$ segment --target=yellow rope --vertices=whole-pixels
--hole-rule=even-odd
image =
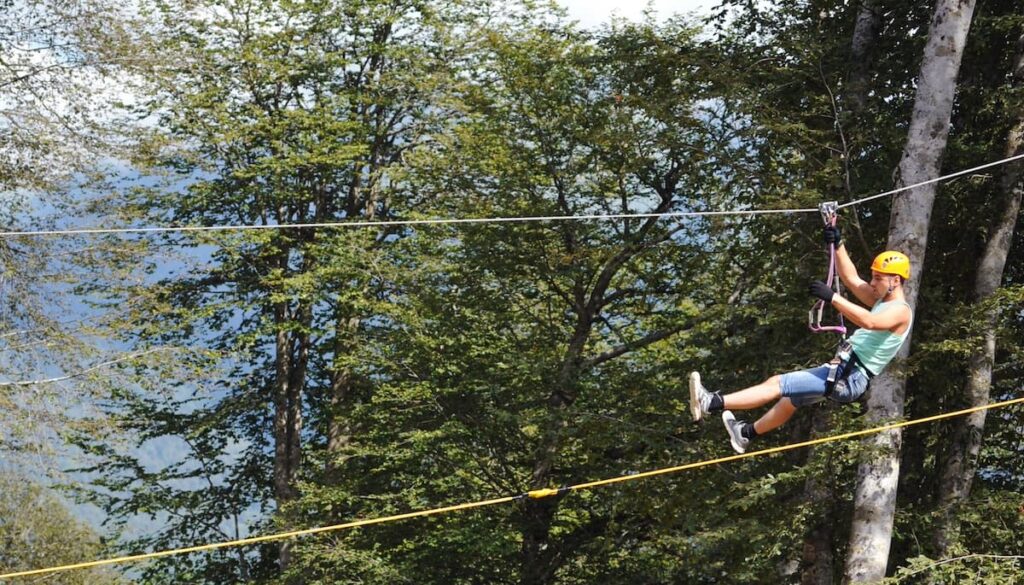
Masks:
[[[964,415],[979,411],[1004,407],[1024,402],[1024,397],[1010,400],[917,419],[899,422],[872,428],[831,436],[740,454],[705,461],[602,480],[574,485],[564,489],[576,491],[616,483],[683,471],[700,467],[729,462],[746,458],[772,454],[815,445],[854,438],[904,427],[932,422]]]
[[[240,546],[384,523],[512,502],[526,497],[540,499],[560,494],[689,470],[712,465],[777,453],[810,446],[849,439],[896,429],[960,416],[983,410],[993,409],[1024,403],[1024,397],[917,419],[893,423],[877,427],[709,460],[558,488],[547,488],[535,490],[522,494],[419,511],[340,524],[183,548],[155,552],[4,574],[0,574],[0,579],[38,575],[159,558],[168,556]]]

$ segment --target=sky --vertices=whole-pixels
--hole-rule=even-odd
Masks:
[[[705,13],[719,0],[635,0],[631,2],[627,0],[555,0],[560,4],[568,9],[570,17],[579,21],[581,25],[588,28],[595,27],[607,22],[613,15],[633,20],[639,20],[642,16],[644,9],[650,6],[659,18],[665,18],[676,13]]]

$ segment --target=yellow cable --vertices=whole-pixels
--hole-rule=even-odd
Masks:
[[[831,436],[740,454],[678,466],[573,485],[561,488],[547,488],[535,490],[523,494],[498,498],[340,524],[183,548],[52,567],[40,569],[0,574],[0,579],[39,575],[157,558],[181,554],[248,545],[258,543],[390,522],[506,503],[527,497],[535,499],[545,498],[570,491],[578,491],[611,484],[636,480],[718,464],[863,436],[915,425],[956,417],[984,410],[994,409],[1024,403],[1024,397],[917,419],[893,423],[868,429]]]
[[[1015,404],[1024,403],[1024,397],[1010,400],[917,419],[899,422],[863,430],[831,436],[740,454],[694,463],[602,480],[595,481],[569,486],[565,489],[576,491],[616,483],[671,473],[758,456],[767,455],[825,443],[844,440],[914,425],[927,423],[968,414],[979,411],[1009,406]]]
[[[432,509],[335,525],[267,535],[236,540],[155,552],[59,566],[48,568],[1,574],[0,579],[29,576],[145,560],[181,554],[248,545],[258,543],[351,528],[449,512],[510,502],[518,498],[518,496],[511,496],[482,501],[467,503]]]

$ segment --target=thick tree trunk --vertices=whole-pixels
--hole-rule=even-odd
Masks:
[[[952,544],[958,540],[959,532],[958,508],[968,498],[981,446],[987,411],[980,411],[954,421],[955,428],[941,475],[939,490],[939,518],[934,530],[933,538],[938,557],[945,557]],[[989,298],[1000,285],[1024,191],[1024,165],[1014,161],[1003,168],[1000,186],[1005,202],[1002,215],[992,231],[976,275],[974,294],[976,301],[981,302]],[[996,314],[986,314],[983,344],[975,349],[970,359],[964,394],[970,407],[979,406],[989,403],[992,372],[996,348]],[[1024,149],[1024,116],[1018,116],[1016,124],[1008,133],[1006,157],[1019,155]],[[1019,39],[1013,74],[1015,85],[1020,86],[1024,81],[1024,34]]]
[[[897,185],[909,185],[937,177],[947,140],[957,77],[967,34],[973,14],[974,0],[937,0],[921,67],[907,142],[899,166]],[[867,451],[858,468],[852,525],[844,581],[848,583],[876,582],[884,578],[888,561],[895,510],[902,433],[898,429],[875,435],[866,441]],[[936,190],[935,183],[900,193],[893,202],[890,222],[888,248],[904,251],[910,258],[915,272],[904,288],[907,302],[915,308],[925,257],[928,231]],[[901,417],[904,410],[905,379],[896,367],[888,370],[873,381],[868,404],[868,420],[875,423]],[[898,365],[910,352],[910,337],[895,358]]]

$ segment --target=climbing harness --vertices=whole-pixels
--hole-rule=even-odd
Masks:
[[[840,343],[835,355],[827,365],[829,369],[826,378],[825,391],[824,396],[829,397],[834,391],[836,387],[840,382],[844,382],[852,373],[855,367],[859,366],[870,381],[875,375],[859,358],[848,341],[844,338]]]
[[[838,325],[822,325],[822,321],[825,304],[825,300],[818,300],[808,313],[808,321],[810,330],[815,333],[826,332],[835,332],[844,337],[847,331],[841,314],[838,316]],[[836,275],[836,243],[829,243],[830,259],[826,284],[837,294],[841,293],[840,279]],[[832,227],[836,225],[838,210],[838,203],[834,201],[821,203],[818,207],[826,227]]]

